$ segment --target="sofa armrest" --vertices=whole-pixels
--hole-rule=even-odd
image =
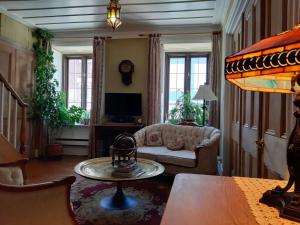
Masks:
[[[145,140],[145,128],[144,128],[140,130],[135,133],[134,136],[136,140],[137,147],[139,147],[144,146]]]
[[[0,185],[0,197],[1,201],[0,208],[0,212],[1,224],[12,225],[18,224],[27,225],[58,225],[62,224],[67,225],[73,225],[77,224],[71,207],[70,198],[70,191],[71,185],[75,180],[74,175],[61,180],[39,184],[20,186]]]
[[[195,150],[196,156],[196,167],[198,167],[200,171],[205,171],[205,174],[216,174],[217,164],[217,157],[219,145],[220,137],[220,131],[216,129],[212,134],[211,133],[210,139],[205,139],[197,146]]]
[[[27,157],[14,162],[0,163],[0,183],[8,184],[23,185],[26,183],[26,173],[25,168],[28,161]]]
[[[195,151],[198,151],[206,147],[208,147],[216,145],[218,146],[220,139],[220,131],[213,131],[215,132],[211,135],[210,139],[207,139],[207,138],[202,141],[198,146],[197,144]]]

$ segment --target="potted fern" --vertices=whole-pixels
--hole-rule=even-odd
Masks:
[[[171,109],[169,115],[168,122],[175,124],[182,122],[188,121],[189,122],[195,122],[198,124],[202,124],[202,110],[199,104],[193,102],[190,94],[189,92],[187,93],[182,95],[176,102],[175,107]]]
[[[41,29],[37,29],[31,34],[37,39],[33,46],[36,58],[35,73],[35,90],[30,100],[30,116],[36,125],[37,130],[39,130],[39,134],[43,136],[39,138],[40,142],[38,147],[43,150],[42,155],[46,155],[48,157],[62,155],[62,146],[54,143],[56,133],[66,126],[72,126],[77,122],[79,122],[83,112],[83,108],[72,106],[69,110],[66,105],[65,94],[61,91],[59,91],[58,85],[58,81],[54,79],[55,67],[53,63],[53,52],[51,48],[50,42],[53,37],[49,32]]]

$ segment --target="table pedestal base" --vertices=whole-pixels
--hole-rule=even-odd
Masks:
[[[100,200],[100,206],[107,209],[118,210],[123,210],[135,207],[137,204],[137,200],[135,197],[131,196],[126,196],[123,191],[122,188],[122,184],[121,182],[117,182],[117,189],[116,193],[112,196],[108,196]]]

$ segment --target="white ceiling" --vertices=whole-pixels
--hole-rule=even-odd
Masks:
[[[102,30],[111,31],[105,22],[108,0],[34,0],[0,1],[0,12],[1,12],[22,22],[31,27],[38,27],[47,29],[54,32],[93,30]],[[232,0],[120,0],[122,20],[122,30],[138,27],[142,27],[149,30],[153,29],[153,27],[178,26],[182,27],[187,26],[196,26],[203,25],[207,26],[221,24],[226,16]]]

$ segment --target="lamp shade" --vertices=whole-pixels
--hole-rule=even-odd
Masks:
[[[200,85],[198,90],[196,94],[193,99],[196,100],[201,100],[212,101],[216,101],[217,99],[217,98],[211,89],[209,85]]]
[[[297,74],[299,74],[300,68],[300,25],[296,25],[293,29],[262,40],[253,45],[242,50],[230,56],[225,59],[225,78],[236,85],[245,90],[269,92],[288,93],[292,93],[300,88],[296,81]]]

